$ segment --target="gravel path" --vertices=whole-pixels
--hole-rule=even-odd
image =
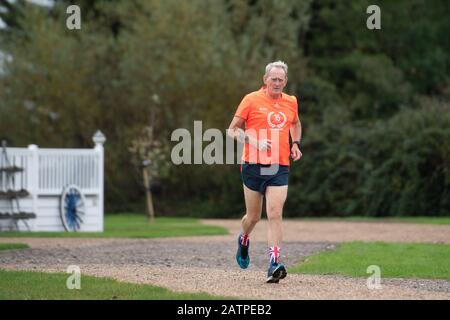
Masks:
[[[239,270],[234,259],[236,243],[235,235],[239,230],[239,220],[213,220],[204,223],[226,226],[230,231],[230,235],[224,236],[153,239],[87,239],[0,238],[0,242],[15,242],[28,243],[31,249],[0,251],[0,268],[54,272],[65,272],[68,266],[74,264],[80,266],[82,275],[105,276],[128,282],[152,284],[165,287],[175,291],[194,292],[206,292],[211,294],[249,299],[450,299],[450,281],[436,280],[382,279],[382,290],[368,290],[365,278],[353,278],[341,276],[328,276],[289,274],[287,278],[278,284],[266,284],[267,251],[265,239],[265,222],[258,224],[252,237],[251,250],[252,263],[247,270]],[[282,257],[288,268],[305,257],[324,250],[334,250],[336,242],[355,240],[411,241],[413,231],[422,242],[450,243],[450,226],[395,224],[332,222],[291,222],[285,224],[285,233]],[[386,238],[388,231],[395,227],[396,232]],[[316,230],[320,235],[313,235],[312,230]],[[379,239],[382,234],[385,238]]]
[[[450,225],[439,225],[387,222],[359,222],[337,221],[311,221],[285,220],[283,224],[283,240],[288,241],[325,242],[372,241],[399,242],[417,242],[440,243],[450,243]],[[240,230],[240,220],[235,220],[212,219],[214,220],[203,220],[203,223],[222,226],[230,230],[230,234],[238,234]],[[267,220],[262,220],[257,226],[252,234],[252,239],[265,241],[266,237],[267,224]]]

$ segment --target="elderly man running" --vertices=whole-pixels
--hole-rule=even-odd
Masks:
[[[301,130],[301,125],[298,115],[298,106],[296,97],[282,93],[288,81],[288,67],[284,62],[278,61],[267,64],[263,79],[264,85],[260,90],[247,94],[241,102],[229,127],[228,134],[244,143],[243,162],[241,166],[241,170],[246,208],[246,213],[242,219],[242,232],[238,238],[237,262],[241,268],[246,269],[250,262],[249,252],[250,242],[249,237],[254,227],[261,218],[263,197],[266,196],[266,209],[269,226],[268,230],[269,262],[268,274],[266,282],[271,283],[277,283],[288,275],[285,266],[279,261],[282,238],[282,213],[284,204],[287,197],[290,156],[294,162],[298,160],[303,156],[300,150]],[[289,142],[289,135],[292,140],[292,147]],[[245,123],[245,131],[241,128]]]

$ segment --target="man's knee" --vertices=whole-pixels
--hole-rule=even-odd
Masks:
[[[246,221],[247,219],[250,223],[254,223],[254,224],[258,223],[261,219],[261,217],[259,213],[257,214],[251,214],[247,213],[246,216]]]
[[[267,212],[268,220],[281,220],[282,216],[282,211],[283,211],[282,207],[276,206],[272,206],[274,207],[269,207],[267,208]]]

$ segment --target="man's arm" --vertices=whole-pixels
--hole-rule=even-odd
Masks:
[[[235,116],[232,121],[227,131],[227,134],[234,139],[237,139],[239,142],[244,143],[249,143],[248,139],[249,137],[245,135],[245,133],[241,126],[243,126],[245,121],[243,118],[237,117]]]
[[[300,142],[302,135],[302,129],[300,120],[298,119],[296,123],[295,123],[291,126],[290,131],[291,137],[293,142],[296,141]],[[293,143],[292,147],[291,148],[291,156],[294,161],[295,161],[299,160],[302,156],[302,152],[300,150],[298,145]]]
[[[267,150],[271,148],[271,142],[268,140],[266,140],[259,142],[252,136],[246,134],[242,127],[245,121],[243,118],[237,117],[235,116],[232,121],[227,131],[227,134],[234,139],[236,139],[242,143],[247,143],[261,150]]]
[[[300,141],[302,136],[302,128],[300,120],[298,118],[297,122],[292,125],[290,129],[290,133],[291,135],[292,141]]]

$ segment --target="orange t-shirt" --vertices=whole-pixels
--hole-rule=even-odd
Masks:
[[[281,99],[273,99],[265,93],[265,86],[261,89],[246,95],[238,107],[235,116],[245,119],[245,133],[259,140],[266,139],[271,140],[271,150],[263,152],[248,144],[244,144],[243,161],[252,163],[267,164],[277,163],[281,165],[290,165],[290,154],[289,135],[292,124],[298,122],[298,106],[296,97],[282,93]]]

